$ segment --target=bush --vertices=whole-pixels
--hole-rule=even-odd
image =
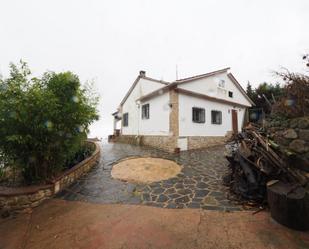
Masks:
[[[99,99],[90,95],[88,90],[82,87],[78,77],[70,72],[59,73],[49,72],[45,73],[42,78],[30,78],[31,73],[26,63],[22,62],[17,66],[11,63],[10,68],[10,76],[6,79],[0,79],[0,152],[8,163],[20,169],[27,183],[31,183],[45,180],[53,176],[63,169],[67,161],[79,150],[87,136],[88,128],[93,121],[98,119],[96,107]]]
[[[71,158],[68,158],[65,164],[65,168],[67,169],[71,168],[80,162],[92,155],[92,154],[95,150],[95,148],[94,144],[90,143],[83,143],[83,144],[75,153]]]

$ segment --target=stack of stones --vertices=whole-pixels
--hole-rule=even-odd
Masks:
[[[286,151],[290,151],[305,159],[309,160],[309,116],[298,118],[281,120],[275,119],[267,123],[267,129],[273,139],[276,143],[280,145],[281,149]]]

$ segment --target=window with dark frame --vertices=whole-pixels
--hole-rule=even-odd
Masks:
[[[192,110],[192,121],[196,123],[205,123],[205,110],[206,109],[202,108],[193,107]]]
[[[126,127],[128,126],[128,113],[124,113],[123,116],[123,126]]]
[[[223,112],[219,111],[212,110],[211,112],[211,116],[212,124],[222,124],[222,113]]]
[[[150,106],[149,104],[144,104],[146,105],[142,105],[142,119],[149,119],[150,115],[149,116]]]
[[[229,90],[228,95],[230,98],[233,98],[233,93],[234,92],[230,91]]]

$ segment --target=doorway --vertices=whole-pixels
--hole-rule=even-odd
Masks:
[[[234,134],[237,134],[238,132],[238,117],[237,110],[234,110],[233,108],[232,113],[232,129]]]

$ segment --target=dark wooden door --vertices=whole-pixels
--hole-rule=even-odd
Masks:
[[[233,133],[236,134],[238,133],[238,117],[237,110],[232,110],[232,125]]]

